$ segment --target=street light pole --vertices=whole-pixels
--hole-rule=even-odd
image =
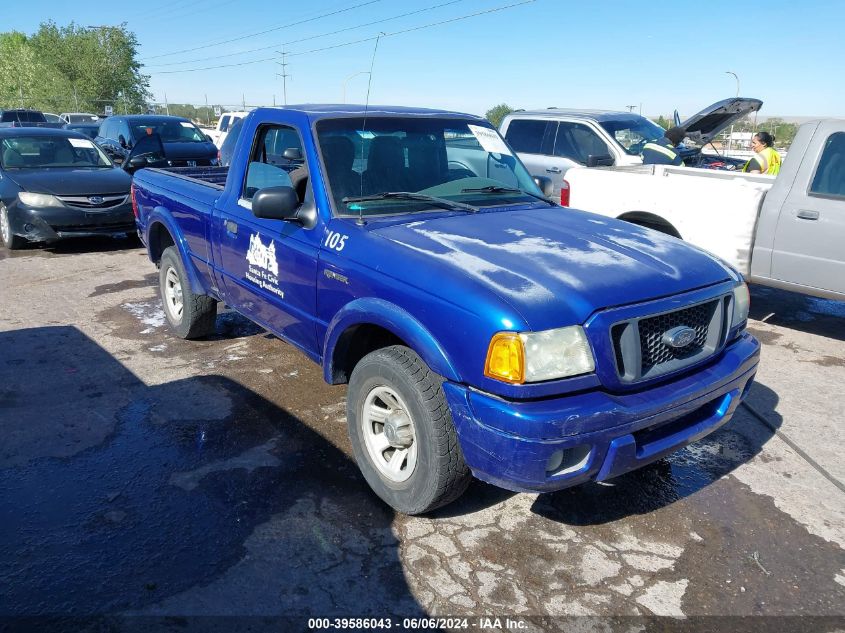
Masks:
[[[369,74],[369,71],[360,71],[350,75],[343,81],[342,86],[342,103],[346,103],[346,88],[348,81],[357,76],[362,75]]]

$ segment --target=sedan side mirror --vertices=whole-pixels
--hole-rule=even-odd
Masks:
[[[252,213],[259,218],[284,220],[298,220],[297,213],[300,204],[299,199],[294,189],[287,186],[265,187],[257,191],[252,199]]]
[[[302,160],[302,153],[300,149],[296,148],[286,148],[283,153],[283,158],[284,158],[290,161],[298,161]]]
[[[135,171],[141,168],[148,166],[148,159],[146,155],[137,155],[132,157],[127,161],[125,161],[123,165],[123,169],[130,173]]]
[[[545,197],[551,197],[553,193],[554,188],[553,183],[550,178],[542,176],[532,176],[533,180],[540,190]]]
[[[609,154],[604,154],[594,155],[590,154],[592,155],[588,155],[586,163],[587,167],[613,166],[615,161],[613,157]]]

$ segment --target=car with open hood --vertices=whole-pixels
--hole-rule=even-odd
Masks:
[[[509,114],[503,119],[500,129],[504,137],[517,153],[532,175],[548,177],[552,182],[552,196],[566,204],[567,193],[564,178],[567,171],[573,167],[625,166],[642,164],[641,152],[645,144],[663,137],[665,130],[652,121],[636,113],[605,110],[584,110],[549,108],[542,110],[524,111],[518,110]],[[686,129],[695,147],[681,147],[679,150],[687,166],[710,168],[733,168],[742,163],[733,159],[702,153],[700,148],[712,141],[717,134],[741,118],[760,109],[762,100],[738,97],[720,101],[709,106],[682,122],[677,119],[676,124]]]
[[[117,162],[124,162],[136,144],[146,136],[157,135],[165,146],[170,165],[176,167],[215,166],[218,160],[218,149],[207,135],[195,124],[186,118],[166,115],[116,115],[104,120],[95,141]]]

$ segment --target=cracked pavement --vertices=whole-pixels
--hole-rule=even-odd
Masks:
[[[658,463],[602,485],[592,484],[545,495],[515,494],[475,481],[461,500],[426,517],[397,516],[370,493],[351,457],[344,417],[345,388],[324,385],[319,368],[294,349],[231,311],[220,312],[217,335],[202,341],[181,341],[168,332],[157,296],[157,273],[143,251],[119,241],[98,240],[0,255],[0,525],[0,615],[73,614],[383,616],[459,615],[664,616],[730,615],[845,616],[845,469],[842,462],[845,368],[845,305],[762,288],[753,289],[751,329],[764,343],[761,367],[747,404],[722,430]]]

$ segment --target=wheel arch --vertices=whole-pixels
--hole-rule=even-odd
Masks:
[[[323,347],[323,368],[325,381],[331,384],[344,384],[348,381],[355,364],[367,354],[380,348],[398,344],[406,346],[418,354],[431,370],[449,380],[459,380],[458,373],[445,351],[428,329],[410,314],[394,304],[375,298],[364,298],[353,301],[338,312],[329,325]]]
[[[683,239],[677,228],[664,218],[654,213],[642,211],[629,211],[620,215],[617,219],[648,228],[664,233],[676,238]]]
[[[165,249],[174,245],[178,251],[187,276],[190,287],[193,292],[199,294],[207,294],[207,291],[201,281],[200,276],[188,251],[187,245],[175,222],[169,214],[164,213],[159,209],[155,209],[148,220],[146,235],[147,250],[150,260],[159,265],[161,260],[161,256]]]

